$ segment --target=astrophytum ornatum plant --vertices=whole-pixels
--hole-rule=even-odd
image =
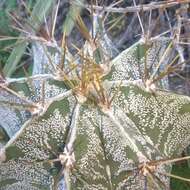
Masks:
[[[2,106],[12,106],[11,111],[17,114],[25,114],[26,110],[32,115],[1,149],[0,156],[0,190],[40,190],[57,189],[62,178],[64,179],[66,189],[81,190],[119,190],[130,189],[134,190],[153,189],[169,189],[169,174],[172,167],[168,164],[163,164],[164,160],[176,158],[189,143],[190,133],[190,98],[166,91],[169,87],[165,69],[167,67],[166,58],[171,46],[170,42],[157,41],[146,45],[141,40],[121,53],[108,64],[101,63],[97,64],[94,58],[90,55],[79,52],[80,63],[71,68],[71,72],[65,72],[56,66],[57,72],[47,75],[41,75],[15,80],[1,81]],[[38,91],[33,89],[38,83]]]

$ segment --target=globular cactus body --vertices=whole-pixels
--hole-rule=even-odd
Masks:
[[[89,70],[89,68],[82,70],[83,76],[77,79],[67,80],[54,76],[54,79],[48,79],[44,82],[44,90],[43,94],[47,94],[51,93],[51,95],[45,96],[43,104],[37,104],[36,108],[29,109],[32,114],[32,116],[7,143],[1,151],[0,156],[1,163],[0,168],[0,184],[2,190],[13,189],[28,189],[32,190],[43,189],[56,189],[63,175],[67,189],[79,189],[100,190],[143,189],[145,185],[152,189],[163,189],[169,186],[169,178],[162,175],[160,173],[170,172],[171,166],[156,164],[158,160],[177,157],[188,144],[190,136],[189,123],[190,125],[190,101],[189,97],[183,96],[146,87],[146,81],[142,81],[142,76],[137,68],[142,67],[145,57],[142,51],[137,57],[138,49],[142,50],[143,43],[140,41],[130,48],[126,50],[113,60],[110,71],[105,75],[99,76],[98,73]],[[28,87],[29,92],[32,91],[31,82],[26,80],[26,82],[20,82],[10,83],[7,88],[13,89],[19,93],[23,94],[23,88],[17,88],[18,84]],[[148,64],[151,69],[149,73],[154,73],[156,62],[151,62],[153,53],[156,48],[149,48],[147,53],[149,60]],[[31,100],[37,101],[41,96],[38,89]],[[162,80],[158,87],[167,85],[167,80]],[[41,80],[35,79],[32,83],[43,85]],[[69,84],[72,80],[73,89]]]
[[[171,60],[166,56],[171,52],[171,41],[163,39],[162,40],[145,42],[141,39],[132,46],[118,55],[115,59],[111,60],[115,55],[113,46],[110,49],[110,42],[102,25],[95,27],[102,20],[97,18],[99,14],[95,14],[96,18],[93,23],[95,31],[91,38],[80,17],[77,21],[77,25],[85,35],[87,42],[83,50],[78,52],[77,58],[73,58],[66,47],[62,56],[62,50],[55,43],[53,48],[38,42],[33,44],[33,77],[17,79],[6,79],[0,83],[1,92],[0,123],[3,133],[0,134],[4,139],[1,143],[0,158],[0,190],[54,190],[60,188],[60,180],[66,190],[120,190],[129,189],[133,190],[156,189],[160,190],[169,188],[169,174],[171,170],[171,166],[167,159],[172,159],[179,156],[184,148],[189,145],[190,133],[190,98],[185,96],[165,91],[170,89],[167,74]],[[102,30],[99,37],[98,29]],[[63,61],[60,67],[59,62]],[[63,56],[66,60],[61,60]],[[9,117],[5,118],[6,113]]]

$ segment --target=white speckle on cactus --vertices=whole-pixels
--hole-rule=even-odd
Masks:
[[[15,143],[15,145],[21,149],[25,154],[25,158],[29,159],[48,159],[49,157],[49,151],[44,149],[43,147],[47,145],[48,141],[49,140],[45,138],[53,139],[59,144],[64,143],[64,136],[63,136],[61,141],[60,137],[58,140],[57,138],[60,134],[64,134],[65,131],[68,124],[69,118],[69,114],[64,116],[64,118],[58,109],[55,109],[52,115],[49,116],[48,119],[43,119],[42,117],[41,121],[38,121],[38,119],[34,119],[34,121],[29,125],[31,126],[25,129],[25,133],[27,134],[27,138],[22,137],[18,139]],[[46,134],[48,134],[48,138],[47,136]]]
[[[29,188],[33,182],[33,184],[36,184],[43,185],[47,187],[51,185],[53,182],[53,178],[49,176],[48,171],[44,169],[43,170],[42,164],[40,164],[36,163],[35,165],[18,160],[19,161],[10,161],[6,163],[3,163],[0,168],[1,178],[1,180],[10,180],[10,182],[13,178],[15,181],[16,182],[12,184],[14,185],[11,185],[10,184],[4,187],[4,189],[6,189],[10,186],[10,189],[18,189],[20,190],[19,187],[25,187],[24,183],[28,184]]]
[[[125,137],[128,141],[129,145],[133,151],[137,154],[137,153],[143,157],[143,155],[139,149],[134,141],[125,130],[124,127],[125,126],[122,126],[114,115],[112,111],[110,109],[109,111],[107,110],[108,111],[104,112],[109,118],[117,127],[120,131],[121,135],[121,136]]]
[[[119,106],[126,110],[126,113],[132,113],[134,118],[134,123],[136,119],[138,122],[139,129],[145,137],[149,136],[150,138],[147,139],[147,142],[151,142],[160,149],[163,149],[166,155],[172,155],[174,150],[176,150],[176,146],[180,143],[185,145],[184,140],[184,135],[190,134],[188,127],[190,119],[190,114],[181,114],[180,111],[182,107],[189,103],[189,99],[185,97],[179,96],[173,95],[168,93],[167,96],[165,93],[159,92],[153,96],[149,93],[149,97],[143,97],[141,93],[137,94],[131,89],[124,101],[114,103],[119,103],[118,107]],[[125,107],[120,103],[125,102]],[[151,132],[155,135],[150,135],[151,131],[155,131],[156,132]],[[177,131],[179,135],[175,135]],[[183,125],[183,128],[180,126]]]

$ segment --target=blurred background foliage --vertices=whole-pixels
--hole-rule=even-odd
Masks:
[[[17,9],[18,9],[16,0],[2,0],[0,3],[0,35],[7,35],[16,36],[19,34],[14,30],[12,29],[11,24],[11,19],[8,15],[8,13],[13,11],[17,11]],[[6,62],[10,53],[6,51],[5,50],[7,46],[12,45],[15,43],[15,40],[11,41],[1,41],[0,44],[0,60],[2,65],[4,65]]]

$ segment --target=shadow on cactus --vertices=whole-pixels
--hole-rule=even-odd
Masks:
[[[178,158],[185,147],[189,145],[190,135],[190,98],[169,91],[168,73],[177,69],[181,65],[176,65],[177,55],[172,61],[166,58],[173,47],[173,43],[164,39],[146,42],[141,39],[132,46],[119,54],[116,58],[112,59],[109,52],[113,51],[108,41],[104,40],[108,38],[104,32],[97,30],[102,23],[94,13],[94,36],[89,33],[80,17],[76,20],[78,27],[86,41],[82,49],[75,47],[78,52],[74,57],[69,51],[67,47],[65,35],[63,34],[62,47],[58,47],[56,43],[54,47],[42,42],[32,42],[34,63],[32,76],[18,79],[3,77],[0,83],[1,92],[0,123],[2,129],[0,135],[1,144],[0,161],[0,186],[2,190],[11,189],[28,189],[32,190],[47,189],[60,189],[62,182],[65,189],[114,190],[129,189],[170,189],[170,177],[176,178],[186,181],[190,180],[171,174],[171,164],[178,161],[189,159],[189,157]],[[15,130],[15,122],[19,123]]]

